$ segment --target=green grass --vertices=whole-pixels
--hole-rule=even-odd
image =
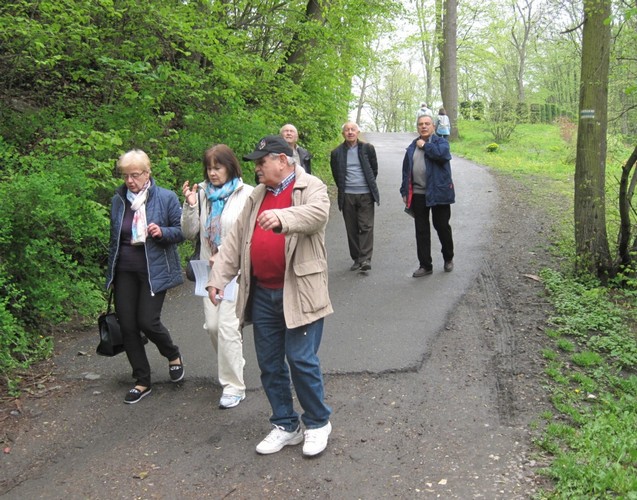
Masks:
[[[468,121],[461,121],[459,125],[460,140],[453,142],[452,147],[453,152],[478,163],[494,167],[505,172],[524,176],[535,175],[548,178],[561,183],[566,187],[571,186],[574,172],[574,146],[567,143],[560,136],[560,129],[557,125],[541,124],[534,125],[526,124],[518,125],[509,142],[498,144],[499,148],[494,152],[488,152],[487,146],[494,142],[486,122]]]
[[[628,277],[621,288],[605,287],[592,277],[576,276],[573,272],[573,183],[575,153],[573,131],[569,125],[520,125],[509,142],[495,146],[485,122],[459,122],[458,127],[461,137],[451,145],[453,153],[519,179],[529,187],[528,202],[543,208],[556,229],[551,233],[551,247],[562,267],[558,269],[537,269],[555,311],[546,329],[546,346],[540,353],[545,361],[546,385],[554,410],[541,413],[531,430],[535,431],[538,421],[546,423],[536,441],[537,449],[546,456],[549,465],[540,472],[552,479],[552,486],[538,494],[538,498],[616,498],[637,499],[637,336],[634,328],[637,323],[637,279]],[[630,149],[614,138],[609,145],[606,198],[609,240],[617,233],[617,212],[616,203],[621,163],[628,158]],[[565,142],[570,132],[572,143]]]

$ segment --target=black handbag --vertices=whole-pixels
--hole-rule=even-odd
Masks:
[[[111,311],[111,307],[113,295],[113,291],[111,290],[108,301],[108,305],[106,313],[102,313],[98,318],[99,335],[100,339],[96,351],[98,355],[112,357],[124,351],[123,339],[116,313]]]
[[[194,271],[190,262],[192,260],[200,260],[200,251],[201,247],[200,238],[197,234],[197,240],[194,251],[190,258],[186,267],[186,276],[189,281],[196,281],[195,275]]]

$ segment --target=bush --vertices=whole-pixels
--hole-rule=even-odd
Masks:
[[[488,145],[487,144],[486,151],[490,153],[497,152],[499,149],[499,145],[496,143],[492,143]]]
[[[469,101],[461,101],[460,104],[459,108],[460,114],[463,119],[467,120],[471,119],[471,107],[472,103]]]
[[[489,130],[493,136],[495,142],[500,143],[508,141],[510,137],[517,127],[518,119],[516,113],[515,106],[511,103],[506,101],[501,103],[493,102],[490,104],[489,111]]]
[[[524,123],[529,121],[530,112],[529,111],[529,107],[526,103],[520,102],[516,104],[516,111],[517,117],[519,121]]]
[[[113,183],[110,167],[97,163],[92,166],[84,157],[73,154],[64,157],[40,153],[19,157],[6,145],[0,148],[0,160],[6,165],[0,185],[0,269],[2,278],[0,284],[0,324],[3,334],[0,343],[0,373],[7,374],[16,367],[24,367],[50,353],[51,343],[47,337],[53,326],[78,316],[94,317],[103,306],[103,278],[101,268],[107,254],[108,224],[107,208],[94,200],[97,191]],[[104,173],[108,177],[106,181],[100,178]]]
[[[474,120],[482,120],[484,117],[484,103],[481,101],[475,101],[472,105],[472,116]]]

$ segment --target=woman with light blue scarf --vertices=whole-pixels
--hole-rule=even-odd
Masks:
[[[182,189],[185,199],[182,212],[182,228],[185,238],[192,240],[199,238],[200,244],[200,259],[210,261],[211,267],[226,234],[231,230],[253,188],[243,183],[240,164],[234,152],[227,145],[219,144],[206,149],[203,158],[203,173],[205,181],[190,187],[189,180],[184,183]],[[220,408],[225,409],[237,406],[245,397],[245,386],[243,372],[245,361],[243,355],[242,337],[235,309],[235,300],[223,299],[216,307],[208,297],[203,297],[205,323],[203,328],[208,331],[217,354],[219,382],[223,389],[219,404]]]

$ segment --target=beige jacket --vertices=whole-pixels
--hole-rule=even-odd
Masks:
[[[325,241],[325,230],[329,215],[330,203],[325,184],[319,179],[306,173],[302,167],[296,166],[296,178],[293,190],[293,199],[291,208],[275,210],[282,225],[281,232],[286,235],[285,247],[284,308],[284,315],[287,327],[291,329],[306,325],[333,313],[328,291],[328,274]],[[266,193],[266,186],[258,185],[246,202],[243,210],[229,234],[225,238],[206,285],[221,289],[241,270],[236,310],[241,326],[251,321],[250,301],[251,277],[251,242],[258,211]]]

